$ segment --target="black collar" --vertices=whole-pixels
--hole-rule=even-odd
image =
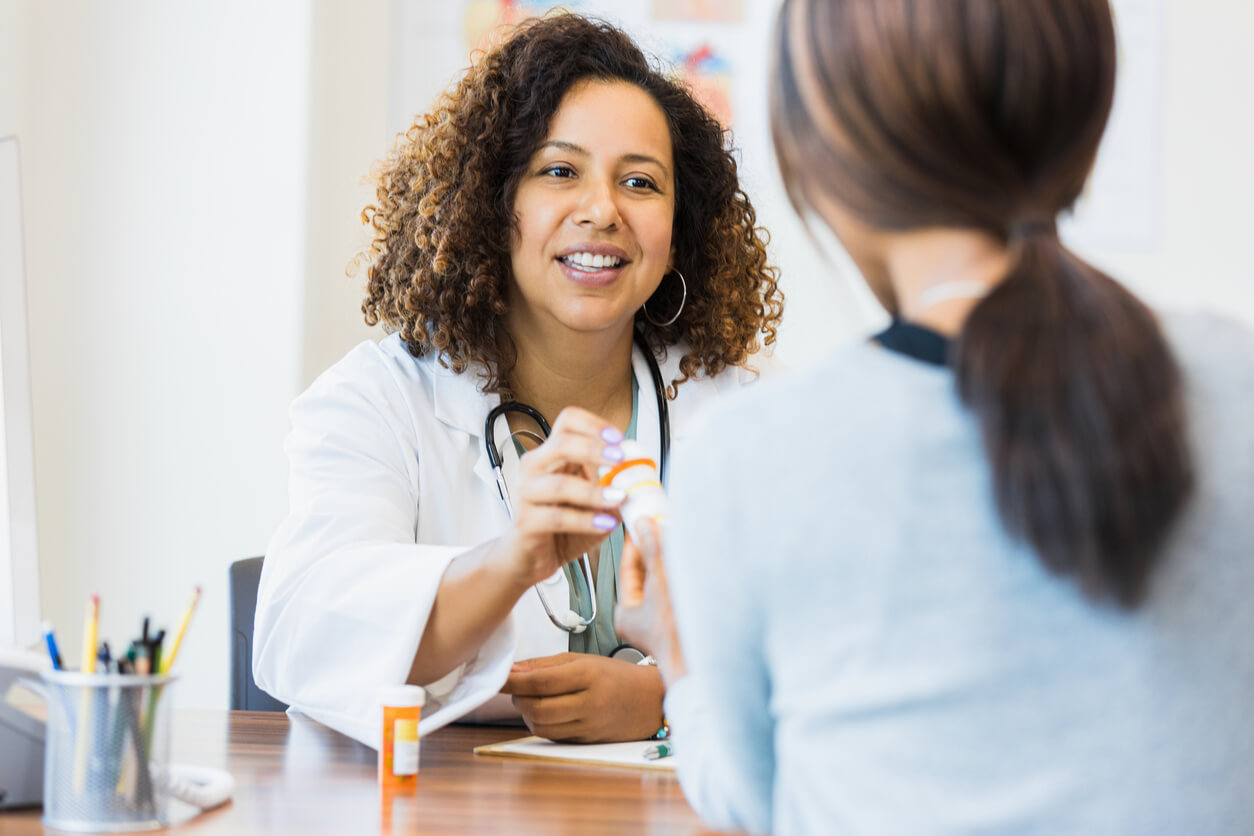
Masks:
[[[888,350],[928,364],[942,367],[947,366],[951,342],[948,338],[930,329],[898,319],[894,318],[891,324],[883,331],[871,339]]]

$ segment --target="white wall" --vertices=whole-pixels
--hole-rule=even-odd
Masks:
[[[27,3],[24,138],[29,300],[44,615],[56,622],[67,659],[78,658],[83,602],[92,591],[102,595],[102,634],[119,647],[136,634],[144,613],[173,628],[194,584],[204,584],[203,604],[178,660],[180,705],[225,705],[227,694],[227,566],[232,559],[260,553],[285,505],[285,463],[281,448],[287,404],[300,386],[310,83],[310,6],[300,0],[181,3],[42,0]]]
[[[29,26],[29,4],[17,0],[0,0],[0,135],[15,133],[24,125],[28,53],[25,33]]]
[[[1254,4],[1239,0],[1163,0],[1158,136],[1145,139],[1159,146],[1156,180],[1158,227],[1147,247],[1089,243],[1076,249],[1152,303],[1172,308],[1206,307],[1220,310],[1254,325],[1254,137],[1254,106],[1250,106],[1249,80],[1254,78],[1254,58],[1246,37],[1254,28]],[[866,333],[883,318],[842,253],[828,246],[834,266],[820,257],[797,222],[777,182],[765,118],[741,126],[736,140],[743,149],[747,179],[763,223],[775,233],[774,257],[786,275],[783,285],[788,297],[780,353],[791,365],[801,366],[832,344]],[[766,49],[772,1],[746,0],[747,15],[761,34],[761,52],[743,58],[748,76],[759,81],[745,94],[762,102],[766,95]],[[1117,5],[1153,8],[1152,0],[1117,0]]]
[[[1160,231],[1157,241],[1145,251],[1124,251],[1111,247],[1082,247],[1081,252],[1151,301],[1175,308],[1207,307],[1220,310],[1254,325],[1254,147],[1254,109],[1249,88],[1254,75],[1254,53],[1250,51],[1248,34],[1254,30],[1254,4],[1241,0],[1163,0],[1165,9],[1162,80]]]
[[[355,0],[351,4],[332,0],[314,2],[311,86],[312,91],[307,220],[308,227],[307,278],[302,379],[306,384],[361,340],[380,336],[381,329],[367,329],[360,310],[365,282],[364,267],[355,277],[346,277],[346,267],[355,255],[368,246],[371,236],[359,220],[361,209],[373,200],[374,190],[367,177],[373,165],[390,147],[391,137],[387,129],[390,55],[390,0]]]
[[[38,616],[37,569],[30,562],[34,536],[30,492],[30,430],[26,359],[25,291],[21,283],[24,266],[21,243],[22,221],[17,144],[7,140],[0,145],[0,579],[0,647],[29,639]],[[18,134],[23,126],[25,96],[26,46],[21,35],[27,24],[26,7],[10,2],[0,2],[0,139]],[[35,607],[30,606],[33,590]],[[9,305],[22,306],[11,311]]]

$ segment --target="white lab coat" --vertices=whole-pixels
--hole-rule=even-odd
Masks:
[[[290,511],[271,541],[264,561],[255,619],[253,670],[258,686],[294,708],[370,746],[379,746],[378,687],[405,682],[444,571],[452,558],[474,546],[502,535],[510,524],[489,465],[482,438],[487,413],[500,399],[480,392],[477,375],[452,373],[430,355],[415,359],[395,333],[378,343],[364,342],[316,380],[291,406],[292,430],[285,445],[290,461]],[[473,658],[427,688],[428,699],[419,731],[424,734],[455,720],[497,721],[519,717],[508,697],[499,695],[513,661],[567,651],[569,635],[552,625],[534,591],[528,591]],[[679,446],[695,412],[719,392],[753,381],[755,374],[733,368],[716,377],[686,381],[670,405],[672,446]],[[632,366],[639,387],[637,437],[650,450],[659,446],[659,423],[653,382],[642,352],[635,347]],[[561,571],[542,584],[555,612],[568,605],[568,585]],[[507,483],[517,485],[518,458],[511,444],[501,444]],[[661,367],[664,381],[675,379],[682,347],[672,347]],[[508,427],[500,421],[497,443],[507,440]]]

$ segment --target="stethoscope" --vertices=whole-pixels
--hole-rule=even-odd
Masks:
[[[507,401],[490,410],[485,421],[484,441],[499,493],[512,521],[514,514],[510,493],[504,477],[502,456],[496,444],[494,431],[497,420],[511,412],[520,413],[532,419],[541,430],[540,435],[528,430],[510,431],[509,441],[521,434],[542,443],[551,433],[550,425],[541,413],[529,405],[516,401]],[[648,364],[653,383],[659,416],[660,441],[659,474],[664,483],[666,476],[667,457],[670,445],[670,431],[669,414],[664,381],[656,360],[642,333],[637,331],[634,336],[635,344],[641,349]],[[597,608],[595,588],[588,554],[584,552],[579,562],[591,603],[591,615],[585,619],[573,610],[567,608],[560,617],[554,611],[538,583],[534,587],[548,617],[555,626],[568,633],[581,633],[597,619]]]

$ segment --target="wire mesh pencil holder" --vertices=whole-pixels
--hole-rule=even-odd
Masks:
[[[84,832],[119,832],[158,829],[169,825],[169,795],[160,777],[169,765],[170,735],[170,686],[174,677],[46,671],[41,674],[46,687],[47,716],[44,783],[44,826],[60,830]]]

